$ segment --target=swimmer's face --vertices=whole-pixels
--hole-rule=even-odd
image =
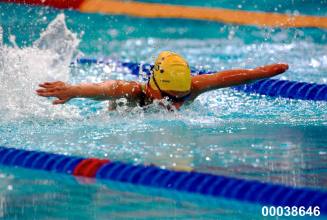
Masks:
[[[169,94],[169,95],[177,98],[181,98],[188,95],[190,92],[190,90],[186,91],[182,91],[184,92],[178,91],[163,91],[168,94]]]
[[[185,91],[179,91],[167,90],[163,91],[159,89],[160,90],[154,90],[148,82],[147,86],[148,84],[147,88],[149,88],[151,93],[157,98],[162,98],[167,97],[171,99],[171,100],[180,101],[182,101],[177,99],[181,99],[186,96],[190,94],[191,90]]]

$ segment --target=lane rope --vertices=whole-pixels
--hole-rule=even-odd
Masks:
[[[30,169],[47,171],[55,173],[59,173],[98,179],[122,182],[145,186],[198,194],[206,196],[217,197],[266,205],[298,207],[303,206],[307,208],[311,206],[319,206],[321,214],[327,214],[327,192],[316,189],[306,188],[296,188],[279,184],[264,183],[256,180],[248,180],[204,173],[193,171],[178,171],[160,168],[153,165],[136,165],[115,161],[110,161],[106,159],[86,158],[62,155],[44,152],[30,151],[0,146],[0,164],[5,166],[26,168]]]

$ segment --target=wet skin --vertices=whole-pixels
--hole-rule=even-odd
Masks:
[[[146,98],[150,103],[154,100],[159,100],[165,98],[157,88],[152,88],[147,84],[144,90],[142,88],[142,84],[134,81],[110,80],[100,83],[88,83],[73,85],[59,81],[55,82],[47,82],[39,84],[40,88],[36,90],[37,95],[45,97],[56,97],[57,99],[53,101],[53,104],[63,104],[73,98],[89,98],[97,100],[116,100],[122,98],[127,98],[129,105],[136,106],[140,101],[142,95],[145,95]],[[288,64],[272,64],[265,66],[252,69],[242,69],[228,70],[211,74],[206,74],[194,76],[192,77],[191,90],[183,92],[175,91],[163,91],[166,93],[177,98],[180,98],[189,95],[187,102],[191,102],[199,95],[208,91],[237,85],[249,83],[255,80],[267,78],[283,73],[288,69]],[[178,109],[184,102],[171,103]]]

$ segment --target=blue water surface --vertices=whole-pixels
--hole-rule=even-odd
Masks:
[[[213,22],[179,19],[148,19],[119,15],[84,14],[74,11],[0,3],[0,24],[3,30],[3,42],[0,63],[1,94],[0,145],[78,156],[105,158],[133,163],[154,164],[165,168],[184,169],[193,169],[203,172],[289,185],[296,187],[310,187],[326,191],[327,175],[327,126],[327,103],[267,97],[254,94],[246,94],[227,88],[206,93],[197,98],[194,103],[176,112],[169,112],[154,105],[148,111],[124,105],[124,100],[119,100],[122,106],[113,112],[108,111],[108,102],[80,99],[71,100],[63,106],[51,106],[51,99],[36,97],[34,90],[41,81],[51,79],[66,80],[70,83],[99,82],[109,79],[144,80],[113,64],[82,65],[69,63],[77,57],[109,58],[114,61],[153,62],[155,56],[162,50],[173,50],[183,55],[191,65],[199,69],[219,71],[234,68],[254,68],[265,64],[281,62],[290,64],[290,68],[286,73],[275,78],[327,84],[327,30],[317,28],[266,28],[225,24]],[[12,168],[0,167],[0,218],[10,219],[262,219],[261,206],[224,200],[108,182],[98,182],[55,174]],[[307,14],[326,16],[326,1],[267,1],[246,3],[242,1],[229,2],[223,1],[169,1],[172,3],[246,10]]]

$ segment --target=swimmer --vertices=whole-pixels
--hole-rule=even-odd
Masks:
[[[133,81],[111,80],[99,83],[85,83],[73,85],[60,81],[54,82],[47,82],[39,84],[41,88],[36,90],[37,94],[44,97],[56,97],[57,99],[53,101],[53,104],[63,104],[73,98],[89,98],[97,100],[110,100],[114,101],[125,97],[129,106],[146,106],[150,104],[155,100],[160,100],[167,99],[172,106],[168,107],[169,110],[173,105],[177,110],[184,104],[190,104],[196,97],[205,92],[217,89],[249,83],[257,80],[275,76],[284,72],[288,69],[288,64],[273,64],[260,67],[253,69],[241,69],[227,70],[211,74],[207,74],[191,76],[190,68],[186,60],[179,55],[169,51],[164,51],[159,54],[151,71],[151,75],[147,83],[142,83]]]

